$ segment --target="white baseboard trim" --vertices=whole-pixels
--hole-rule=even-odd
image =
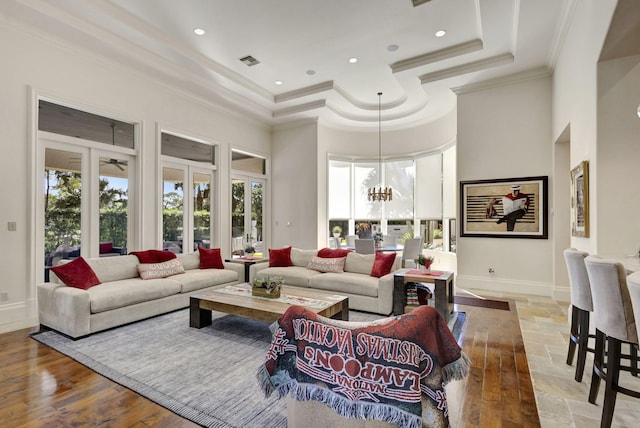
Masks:
[[[526,294],[549,297],[553,297],[553,284],[547,283],[520,280],[492,278],[473,276],[457,275],[456,280],[456,288],[467,288],[481,290],[487,290],[510,293]]]
[[[554,287],[552,296],[553,300],[560,302],[565,302],[569,303],[571,300],[571,296],[570,287]]]
[[[24,302],[18,302],[16,303],[12,303],[0,306],[0,333],[4,333],[29,328],[39,325],[39,320],[36,312],[29,309],[28,305]]]

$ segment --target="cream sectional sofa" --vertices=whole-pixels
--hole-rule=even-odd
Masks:
[[[197,253],[178,255],[186,272],[167,277],[143,280],[139,275],[138,269],[139,259],[134,255],[104,258],[87,258],[86,261],[93,270],[101,283],[86,290],[67,286],[51,271],[50,282],[38,284],[37,289],[39,320],[41,325],[54,329],[74,338],[175,310],[189,306],[190,296],[208,290],[242,282],[244,278],[244,265],[229,263],[224,263],[224,269],[200,269],[200,257]]]
[[[372,254],[365,255],[353,252],[347,254],[343,273],[321,272],[306,268],[313,257],[317,255],[318,250],[306,250],[291,248],[291,260],[294,266],[284,267],[269,267],[269,263],[258,263],[250,266],[250,280],[272,276],[283,276],[285,288],[311,289],[349,296],[349,308],[358,310],[386,315],[392,313],[394,280],[393,272],[399,269],[401,264],[401,257],[396,257],[390,273],[379,278],[370,275],[376,255]]]

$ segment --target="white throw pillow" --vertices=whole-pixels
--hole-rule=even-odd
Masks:
[[[307,266],[307,269],[314,270],[321,272],[343,273],[346,257],[334,258],[325,258],[313,256]]]
[[[141,264],[137,265],[140,276],[143,280],[149,279],[162,278],[186,272],[185,271],[181,260],[177,258],[168,261],[159,263]]]

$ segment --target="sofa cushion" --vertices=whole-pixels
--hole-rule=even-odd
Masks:
[[[181,287],[180,283],[169,278],[164,278],[145,280],[138,278],[134,278],[111,282],[105,282],[88,290],[89,296],[91,313],[97,313],[128,306],[139,303],[150,301],[177,294],[180,292]]]
[[[352,252],[347,255],[345,266],[345,272],[350,272],[362,274],[369,276],[374,263],[375,255],[373,254],[363,254]]]
[[[333,258],[313,257],[307,266],[307,269],[313,270],[321,272],[325,272],[342,273],[344,270],[344,264],[347,257]]]
[[[192,270],[187,270],[183,273],[169,277],[171,279],[180,283],[181,285],[181,293],[186,293],[208,287],[225,284],[238,281],[238,274],[236,271],[228,269],[196,269]]]
[[[337,249],[335,249],[325,248],[320,249],[317,254],[318,257],[327,258],[337,258],[346,257],[351,251],[352,250],[336,248]]]
[[[224,269],[224,265],[221,256],[220,248],[209,249],[200,247],[198,247],[200,262],[199,269],[208,269],[212,268],[217,269]]]
[[[167,261],[173,259],[177,257],[174,253],[167,251],[151,249],[150,250],[138,251],[134,251],[129,253],[129,254],[137,256],[141,264],[142,263],[158,263]]]
[[[282,267],[293,266],[293,263],[291,259],[291,246],[283,248],[277,249],[269,249],[269,267]]]
[[[291,253],[291,260],[294,266],[306,267],[314,256],[318,255],[316,250],[305,250],[294,248],[292,248]]]
[[[65,285],[76,288],[86,290],[93,286],[99,285],[101,282],[98,278],[93,270],[83,257],[79,257],[69,262],[50,268],[55,274]]]
[[[396,257],[396,253],[390,253],[376,252],[375,254],[374,263],[371,272],[371,276],[376,277],[381,277],[390,273],[394,264]]]
[[[267,277],[280,276],[284,278],[284,284],[287,285],[303,287],[309,287],[309,279],[317,275],[325,275],[317,271],[306,269],[306,267],[294,266],[287,267],[269,267],[261,270],[256,274],[256,278],[263,278]]]
[[[137,268],[139,260],[136,256],[130,255],[122,256],[102,258],[91,258],[87,259],[87,262],[92,268],[102,283],[109,282],[123,279],[138,278],[139,274]]]
[[[181,260],[185,270],[198,269],[200,268],[200,257],[199,252],[194,252],[187,254],[178,254],[178,259]]]
[[[338,293],[345,293],[373,297],[378,297],[379,283],[379,279],[368,275],[364,275],[357,273],[352,273],[346,272],[341,274],[335,273],[327,273],[318,275],[309,279],[309,287],[313,289]]]
[[[143,280],[158,278],[163,278],[182,273],[185,271],[183,266],[181,260],[176,258],[176,259],[158,263],[147,263],[138,265],[138,269],[140,276]]]

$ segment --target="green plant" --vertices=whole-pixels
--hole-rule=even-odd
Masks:
[[[332,233],[335,234],[341,234],[342,232],[342,228],[338,225],[337,225],[332,228]]]
[[[281,289],[284,281],[284,278],[280,276],[273,276],[275,277],[256,278],[251,284],[252,287],[259,288],[264,288],[270,294],[276,291]]]
[[[421,265],[427,267],[425,268],[429,268],[434,261],[434,258],[431,256],[425,256],[424,254],[420,254],[419,256],[414,259],[414,261],[417,265]]]

